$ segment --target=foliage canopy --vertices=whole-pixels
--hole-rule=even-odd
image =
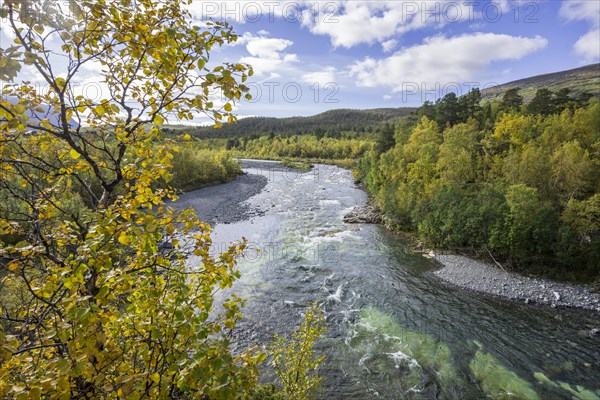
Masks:
[[[231,105],[249,90],[242,83],[252,71],[243,64],[209,65],[210,50],[237,40],[228,23],[208,22],[200,27],[192,26],[184,2],[151,0],[94,1],[69,2],[70,10],[60,8],[68,3],[48,1],[34,2],[4,1],[0,12],[16,39],[10,47],[0,49],[1,79],[6,81],[0,101],[0,344],[0,398],[42,398],[241,398],[256,384],[256,366],[263,354],[250,350],[234,356],[229,349],[230,334],[240,316],[241,301],[234,296],[225,300],[221,312],[213,311],[214,291],[229,287],[239,275],[234,262],[246,244],[240,242],[216,257],[211,254],[210,226],[200,223],[191,211],[177,213],[165,206],[165,200],[174,196],[169,189],[156,189],[156,180],[171,181],[175,142],[160,139],[159,125],[169,118],[187,120],[200,111],[214,119],[216,124],[235,121]],[[98,69],[105,89],[96,100],[77,93],[76,86],[85,67]],[[34,69],[48,87],[42,92],[31,82],[13,82],[23,64]],[[217,109],[208,94],[216,88],[229,100]],[[197,265],[190,265],[188,258],[192,253],[202,261]]]

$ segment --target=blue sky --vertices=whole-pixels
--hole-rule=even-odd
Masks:
[[[600,61],[600,0],[336,0],[311,1],[303,0],[195,0],[188,6],[192,19],[191,24],[200,24],[207,19],[228,20],[240,38],[236,44],[212,49],[210,68],[226,61],[250,63],[256,74],[248,81],[254,100],[237,103],[234,108],[240,117],[257,116],[287,117],[312,115],[331,109],[418,106],[425,100],[433,101],[451,91],[462,94],[472,87],[485,87],[535,75],[569,69]],[[97,63],[89,62],[82,69],[76,89],[89,98],[101,100],[107,92],[98,77],[103,68]],[[19,79],[37,82],[43,80],[32,66],[24,66]],[[0,44],[10,43],[15,36],[0,23]],[[192,123],[207,124],[210,120],[200,115]],[[215,104],[219,105],[219,97],[214,95]]]
[[[598,62],[600,55],[600,0],[494,1],[309,1],[265,1],[194,2],[189,10],[197,21],[209,18],[229,20],[241,38],[236,45],[219,50],[216,59],[247,62],[253,65],[256,73],[251,84],[255,98],[252,102],[239,104],[237,110],[241,116],[260,115],[277,117],[315,114],[332,108],[365,108],[415,106],[451,91],[464,91],[473,86],[483,87],[539,74],[563,70]]]

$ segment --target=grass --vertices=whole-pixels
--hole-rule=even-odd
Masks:
[[[300,160],[298,161],[286,159],[282,159],[284,160],[281,160],[281,165],[288,168],[293,168],[305,170],[310,170],[314,167],[311,163]]]

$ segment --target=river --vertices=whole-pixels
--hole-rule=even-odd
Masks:
[[[230,289],[248,299],[235,343],[241,347],[270,341],[275,333],[288,333],[301,322],[304,309],[312,302],[317,302],[325,314],[328,330],[316,347],[328,357],[319,371],[324,379],[321,399],[476,399],[487,398],[538,399],[600,399],[600,339],[586,335],[591,328],[600,326],[598,313],[548,308],[502,301],[447,286],[432,274],[440,265],[413,252],[401,238],[376,225],[348,225],[341,220],[353,207],[366,204],[367,195],[355,186],[351,172],[332,166],[318,165],[310,172],[282,169],[275,163],[244,162],[246,173],[266,176],[269,180],[263,190],[246,201],[244,206],[257,211],[256,215],[245,221],[214,225],[215,251],[244,236],[251,244],[239,264],[241,279]]]

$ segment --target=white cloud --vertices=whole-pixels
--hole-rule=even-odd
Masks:
[[[303,22],[310,30],[314,34],[329,36],[334,47],[344,47],[349,48],[364,43],[371,44],[376,42],[383,43],[392,38],[410,31],[428,27],[440,27],[449,23],[463,21],[469,18],[472,12],[472,8],[469,3],[453,2],[417,2],[405,0],[390,0],[380,1],[354,0],[326,3],[336,6],[327,8],[322,2],[320,9],[316,11],[312,8],[305,9],[303,13]],[[388,48],[393,46],[388,42]]]
[[[562,4],[559,13],[564,19],[570,22],[575,21],[587,21],[591,26],[591,30],[587,33],[579,38],[574,45],[574,52],[581,57],[587,62],[591,62],[600,59],[600,1],[596,0],[565,0]]]
[[[511,0],[494,0],[494,2],[493,3],[499,8],[502,13],[507,13],[511,11]]]
[[[588,21],[595,27],[600,27],[600,1],[596,0],[564,0],[562,4],[559,12],[562,17],[568,21]]]
[[[397,46],[398,42],[396,39],[391,39],[381,43],[383,51],[386,52],[390,52]]]
[[[13,40],[14,40],[16,36],[12,29],[7,29],[8,25],[7,22],[5,26],[6,27],[0,26],[0,42],[3,46],[4,47],[8,47],[13,44]]]
[[[307,73],[302,76],[303,81],[309,84],[318,83],[322,86],[328,83],[336,82],[336,74],[335,76],[336,69],[333,67],[327,67],[321,71],[311,72]]]
[[[278,38],[255,37],[248,41],[246,47],[247,51],[253,56],[263,58],[275,58],[279,57],[280,53],[284,50],[293,45],[293,42],[289,40]]]
[[[410,83],[425,84],[429,87],[441,81],[446,82],[463,82],[476,80],[489,64],[495,61],[519,59],[537,50],[544,48],[547,44],[547,40],[538,36],[531,38],[510,36],[504,34],[482,33],[474,33],[449,38],[441,35],[425,39],[424,43],[400,50],[388,58],[377,60],[369,57],[352,65],[349,70],[350,75],[357,78],[358,85],[365,87],[389,87],[395,92],[403,91],[403,83]]]
[[[393,96],[389,95],[384,95],[383,98],[386,102],[387,101],[393,98]]]
[[[574,46],[575,53],[583,58],[587,62],[591,62],[600,59],[600,28],[589,32],[583,36],[578,39]]]
[[[258,76],[279,75],[277,71],[289,69],[290,65],[299,61],[298,55],[291,53],[284,52],[295,43],[289,40],[281,38],[270,38],[265,36],[266,31],[259,31],[259,37],[249,33],[242,35],[236,44],[245,45],[247,52],[250,54],[241,58],[240,62],[249,64],[253,66],[255,72]]]

